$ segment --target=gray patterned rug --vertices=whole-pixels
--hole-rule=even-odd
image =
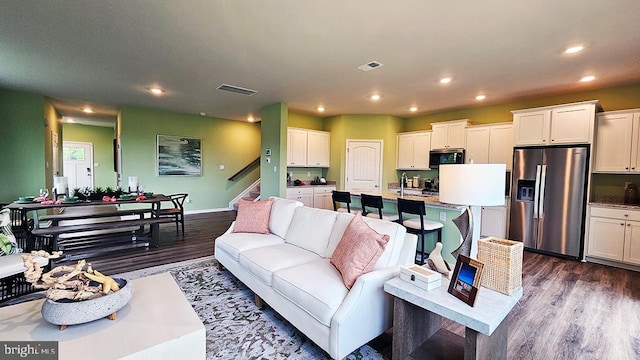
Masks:
[[[209,257],[145,269],[117,275],[117,277],[132,279],[169,271],[206,327],[207,345],[207,359],[331,359],[325,352],[308,339],[268,306],[261,309],[255,307],[253,294],[247,287],[227,271],[218,271],[214,257]],[[384,359],[382,355],[369,345],[364,345],[346,357],[348,359]]]

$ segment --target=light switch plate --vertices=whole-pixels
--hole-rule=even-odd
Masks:
[[[446,221],[446,212],[440,212],[439,215],[439,220],[442,221]]]

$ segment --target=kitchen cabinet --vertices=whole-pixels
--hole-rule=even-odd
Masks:
[[[508,225],[509,203],[507,199],[504,206],[483,206],[481,209],[481,228],[480,232],[481,236],[486,237],[491,236],[499,238],[506,239],[508,232]]]
[[[594,172],[631,173],[640,173],[640,109],[627,110],[610,112],[605,112],[598,115],[596,122],[595,159]]]
[[[293,188],[287,188],[286,195],[286,199],[294,200],[302,202],[305,206],[309,207],[313,207],[314,196],[314,192],[313,188],[309,187],[295,187]]]
[[[313,187],[313,207],[322,209],[333,210],[332,191],[336,190],[336,187],[332,186],[320,186],[318,187]]]
[[[287,166],[292,167],[329,167],[330,151],[330,132],[310,130],[295,128],[287,128]]]
[[[591,206],[589,222],[588,243],[588,247],[587,256],[589,256],[636,265],[640,265],[640,210],[623,209]]]
[[[307,131],[302,129],[288,128],[287,131],[287,166],[298,166],[302,167],[306,166],[307,162]]]
[[[397,170],[429,170],[429,153],[431,145],[431,131],[425,131],[423,132],[418,132],[400,133],[397,137]]]
[[[584,102],[540,108],[512,111],[513,117],[514,145],[519,146],[573,144],[584,144],[591,143],[593,138],[597,101]]]
[[[330,147],[330,135],[328,132],[318,131],[313,131],[309,130],[307,133],[307,160],[306,162],[307,166],[316,167],[329,167],[329,163],[330,159],[329,155]]]
[[[462,120],[457,120],[434,123],[432,125],[432,130],[431,149],[460,148],[465,148],[465,130],[468,124],[468,120],[464,119]]]
[[[511,171],[513,151],[513,124],[498,124],[496,125],[474,126],[466,128],[466,138],[465,159],[468,164],[472,159],[474,163],[482,164],[483,163],[506,163],[507,171]]]

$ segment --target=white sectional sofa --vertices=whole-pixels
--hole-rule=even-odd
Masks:
[[[340,359],[392,327],[393,302],[391,296],[385,293],[383,287],[384,282],[399,275],[400,265],[413,264],[417,239],[415,235],[407,234],[404,227],[396,223],[363,217],[366,224],[379,233],[390,235],[387,245],[372,271],[358,277],[350,290],[344,285],[340,272],[330,263],[330,259],[344,232],[354,215],[306,207],[296,201],[274,198],[269,221],[269,234],[243,233],[232,233],[234,223],[227,232],[215,240],[215,259],[251,289],[254,293],[335,359]]]

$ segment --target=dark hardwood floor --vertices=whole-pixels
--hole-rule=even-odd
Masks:
[[[175,223],[160,224],[159,247],[139,248],[123,251],[117,251],[86,259],[95,268],[106,274],[115,274],[155,266],[213,255],[214,245],[214,239],[226,231],[236,216],[236,211],[219,212],[185,215],[185,234],[176,234]],[[75,264],[76,260],[69,263]]]
[[[507,319],[509,332],[508,359],[640,359],[640,273],[597,264],[576,262],[525,251],[523,266],[523,278],[524,294]],[[161,225],[160,247],[114,253],[104,256],[89,259],[93,266],[105,273],[112,274],[212,255],[214,239],[225,231],[236,216],[235,211],[186,215],[185,236],[176,235],[174,224]],[[463,336],[464,327],[446,320],[444,328]],[[381,349],[384,354],[391,348],[383,336],[376,340],[375,348]]]

